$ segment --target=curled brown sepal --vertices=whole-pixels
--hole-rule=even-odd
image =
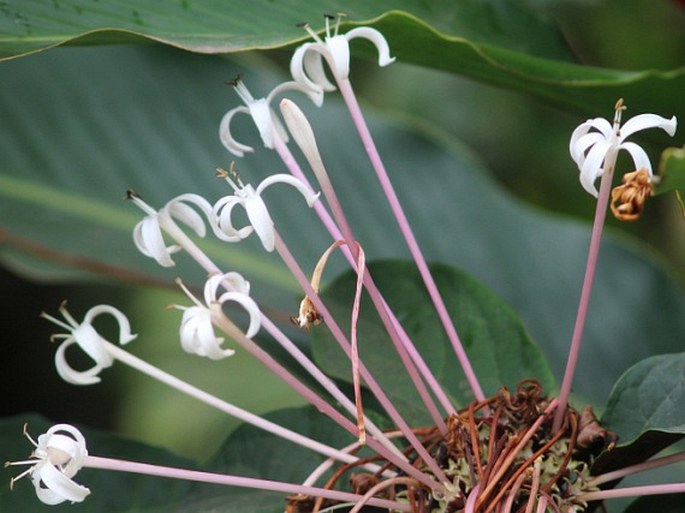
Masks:
[[[625,174],[622,179],[622,185],[613,188],[611,194],[611,210],[614,216],[621,221],[632,222],[638,220],[643,211],[646,202],[653,193],[653,187],[651,182],[651,178],[647,169],[644,168]]]

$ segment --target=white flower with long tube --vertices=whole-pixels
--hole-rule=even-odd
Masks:
[[[78,429],[68,424],[53,425],[46,433],[40,435],[37,442],[33,440],[24,427],[24,434],[35,448],[27,461],[7,462],[5,466],[26,465],[31,465],[31,467],[11,480],[11,487],[18,480],[28,475],[31,479],[38,497],[40,501],[48,505],[56,505],[66,501],[74,503],[83,501],[90,493],[89,489],[71,480],[82,467],[84,460],[88,454],[85,439]]]
[[[192,295],[178,279],[177,281],[189,298],[194,302],[196,306],[186,307],[176,307],[184,311],[179,332],[182,348],[187,352],[207,357],[214,360],[225,358],[234,354],[233,349],[222,349],[224,338],[215,335],[212,319],[219,315],[223,315],[222,308],[223,304],[230,301],[240,304],[247,311],[249,318],[248,328],[245,334],[248,339],[255,336],[261,327],[261,313],[256,303],[249,295],[250,285],[239,273],[231,272],[225,274],[211,276],[206,282],[204,290],[204,305]],[[221,285],[230,290],[218,296],[218,290]]]
[[[337,79],[347,79],[350,71],[350,52],[349,43],[352,39],[361,38],[368,40],[377,48],[379,66],[384,67],[394,62],[395,58],[390,56],[389,46],[383,35],[378,31],[370,27],[357,27],[344,34],[338,34],[340,15],[335,17],[336,23],[331,35],[330,20],[334,17],[326,15],[326,33],[323,40],[305,23],[304,27],[316,42],[302,44],[294,53],[290,63],[290,70],[294,80],[315,91],[332,91],[337,88],[327,79],[323,65],[323,57],[327,60],[331,71]]]
[[[274,149],[274,139],[276,135],[286,142],[288,141],[288,135],[281,122],[271,107],[271,103],[275,97],[289,90],[297,90],[307,95],[315,105],[321,106],[323,99],[323,92],[308,87],[294,81],[285,82],[275,87],[266,97],[255,99],[238,76],[230,83],[245,104],[231,110],[224,115],[220,123],[219,134],[222,144],[234,155],[241,157],[247,152],[254,152],[254,148],[239,142],[231,135],[230,124],[235,114],[244,113],[251,116],[258,130],[265,148]]]
[[[612,171],[619,151],[626,150],[630,155],[635,165],[635,170],[646,169],[651,179],[653,173],[651,164],[648,157],[643,149],[635,143],[625,141],[629,136],[639,131],[650,128],[659,128],[667,132],[670,136],[674,135],[677,125],[677,121],[674,115],[670,120],[654,114],[645,114],[637,115],[621,125],[621,113],[625,108],[621,99],[616,103],[616,110],[613,125],[603,118],[590,119],[578,126],[572,134],[569,146],[571,156],[576,163],[580,171],[580,183],[586,191],[596,197],[598,193],[594,183],[608,169]]]
[[[161,265],[165,267],[173,267],[175,263],[170,256],[182,249],[178,244],[169,245],[165,243],[163,232],[176,227],[174,219],[182,222],[189,227],[200,237],[204,237],[206,233],[206,228],[204,220],[188,203],[194,205],[209,219],[211,215],[211,205],[202,197],[196,194],[183,194],[171,200],[161,209],[157,211],[144,202],[134,191],[128,191],[128,198],[148,215],[135,226],[133,233],[134,244],[146,256],[153,258]],[[234,238],[234,242],[240,239]]]
[[[119,310],[109,305],[98,305],[88,310],[82,323],[78,323],[66,309],[64,302],[59,309],[66,322],[60,320],[45,313],[41,313],[42,317],[67,330],[68,334],[57,334],[52,336],[52,340],[63,339],[55,354],[56,369],[59,375],[69,383],[77,385],[89,385],[101,382],[99,374],[102,370],[113,365],[114,358],[106,349],[103,338],[92,325],[94,318],[102,314],[108,314],[114,317],[119,327],[119,344],[124,345],[135,339],[137,335],[131,333],[130,324],[126,316]],[[93,360],[94,364],[90,369],[83,371],[77,371],[70,366],[66,359],[66,349],[75,343]]]
[[[277,174],[269,176],[260,183],[256,189],[250,184],[244,185],[236,173],[218,169],[219,176],[225,179],[234,190],[234,194],[222,198],[214,205],[212,226],[217,237],[223,240],[232,241],[245,238],[254,232],[258,235],[265,249],[270,252],[274,250],[275,244],[275,237],[274,224],[261,194],[267,187],[275,183],[286,183],[297,189],[305,199],[308,206],[312,208],[320,193],[313,193],[310,188],[298,179],[289,174]],[[248,217],[249,225],[239,228],[235,228],[232,221],[233,208],[238,205],[244,208]],[[236,180],[231,179],[231,173]]]

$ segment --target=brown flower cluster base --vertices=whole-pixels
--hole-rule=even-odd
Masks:
[[[414,432],[448,477],[444,493],[432,490],[410,478],[396,479],[396,483],[381,489],[376,496],[408,504],[415,513],[454,513],[464,511],[469,500],[469,510],[477,513],[530,511],[544,496],[548,511],[584,511],[587,505],[575,498],[594,489],[590,483],[590,467],[595,457],[604,450],[613,448],[616,436],[600,426],[589,406],[581,412],[568,408],[561,430],[552,432],[555,401],[543,395],[542,387],[535,380],[526,380],[519,385],[515,394],[504,388],[495,396],[480,402],[475,402],[447,419],[447,433],[443,434],[435,427],[418,428]],[[381,457],[364,457],[353,464],[343,464],[336,469],[325,484],[326,489],[341,488],[363,495],[387,479],[388,470],[402,476],[400,471]],[[336,506],[334,502],[310,497],[297,496],[288,498],[287,513],[315,513]],[[424,463],[409,446],[403,452],[415,467],[428,472]],[[366,463],[376,463],[382,468],[373,474],[359,469]],[[370,511],[374,509],[367,505],[362,511]]]

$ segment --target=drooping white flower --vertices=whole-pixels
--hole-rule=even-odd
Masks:
[[[234,155],[241,157],[247,152],[254,152],[254,148],[239,142],[231,135],[230,124],[235,114],[244,113],[251,116],[259,132],[264,145],[268,149],[274,149],[274,138],[276,133],[284,142],[288,142],[288,136],[281,122],[271,107],[271,103],[275,97],[289,90],[297,90],[307,95],[315,105],[321,106],[323,99],[323,93],[305,86],[294,81],[285,82],[275,87],[266,97],[255,99],[238,76],[231,84],[245,105],[233,109],[226,113],[220,122],[219,135],[224,146]]]
[[[28,475],[31,479],[40,501],[48,505],[56,505],[66,501],[81,502],[91,493],[89,489],[76,483],[72,479],[82,467],[84,460],[88,454],[85,439],[78,429],[70,425],[64,424],[59,424],[52,427],[45,433],[39,436],[37,442],[32,439],[24,426],[24,434],[35,447],[29,460],[13,462],[9,462],[5,465],[33,465],[11,481],[11,487],[18,480]]]
[[[648,157],[643,149],[635,143],[625,141],[629,136],[639,131],[650,128],[659,128],[665,131],[672,137],[675,133],[677,122],[675,115],[670,120],[654,114],[643,114],[633,117],[621,126],[621,112],[625,109],[621,99],[616,103],[616,110],[613,125],[603,118],[590,119],[578,126],[572,134],[569,146],[571,156],[576,163],[580,171],[580,182],[586,191],[596,197],[598,193],[594,183],[607,169],[613,168],[618,152],[623,149],[629,153],[635,165],[635,170],[646,169],[650,177],[653,173],[651,164]]]
[[[258,306],[249,295],[250,285],[239,273],[231,272],[225,274],[212,276],[207,280],[204,290],[204,305],[196,298],[179,282],[185,292],[196,305],[189,307],[178,307],[184,311],[179,332],[182,346],[185,351],[216,360],[230,356],[234,354],[233,349],[222,349],[224,338],[215,336],[213,321],[213,316],[222,315],[222,305],[229,301],[238,303],[245,309],[249,317],[248,328],[245,334],[248,339],[255,336],[261,327],[261,313]],[[218,290],[220,286],[227,286],[230,290],[218,296]]]
[[[200,237],[204,237],[206,233],[206,227],[203,219],[195,210],[186,203],[194,204],[209,220],[211,213],[211,205],[202,197],[196,194],[183,194],[171,200],[160,210],[156,211],[146,203],[134,191],[128,191],[128,197],[148,215],[134,227],[133,237],[136,247],[146,256],[152,257],[161,265],[165,267],[171,267],[175,264],[170,255],[182,249],[178,244],[167,245],[164,239],[163,232],[176,227],[174,219],[181,221],[189,227]]]
[[[298,190],[304,197],[309,207],[313,206],[319,195],[312,192],[309,187],[292,175],[282,174],[271,175],[265,179],[254,189],[251,184],[245,185],[234,172],[235,182],[231,177],[229,172],[219,170],[220,176],[224,178],[234,190],[234,194],[222,198],[214,205],[212,226],[217,237],[223,240],[232,241],[245,238],[254,231],[260,239],[265,249],[270,252],[275,248],[275,237],[274,224],[261,194],[268,186],[279,182],[289,184]],[[241,228],[234,228],[231,216],[234,207],[238,205],[244,207],[250,224]]]
[[[40,315],[68,331],[68,334],[57,334],[52,336],[52,340],[63,339],[55,354],[55,363],[58,374],[67,382],[77,385],[89,385],[102,381],[98,375],[101,371],[113,364],[114,358],[106,349],[103,338],[92,325],[94,318],[101,314],[108,314],[114,317],[119,326],[119,344],[124,345],[135,339],[137,335],[131,333],[130,324],[126,316],[119,310],[109,305],[98,305],[88,310],[82,323],[78,323],[67,311],[64,303],[58,309],[67,322],[61,321],[45,313]],[[78,344],[81,349],[93,360],[94,364],[90,369],[83,371],[77,371],[70,366],[66,359],[66,350],[74,343]]]
[[[371,42],[377,49],[379,55],[378,62],[379,66],[384,67],[394,62],[395,58],[390,56],[389,46],[383,35],[375,29],[368,27],[357,27],[344,34],[338,34],[340,16],[335,17],[336,21],[332,35],[330,24],[331,16],[326,16],[326,34],[323,40],[307,25],[303,26],[315,40],[315,42],[302,44],[294,53],[290,63],[290,72],[296,81],[315,91],[332,91],[337,88],[327,79],[323,65],[323,58],[326,59],[333,75],[338,79],[347,79],[349,75],[350,52],[349,43],[353,38],[363,38]]]

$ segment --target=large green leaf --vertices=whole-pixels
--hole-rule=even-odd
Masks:
[[[122,473],[89,469],[82,469],[75,478],[76,482],[91,489],[91,493],[82,503],[74,504],[66,502],[56,506],[43,505],[36,497],[33,485],[28,477],[15,484],[13,492],[6,486],[0,487],[0,509],[3,513],[42,512],[107,512],[112,513],[136,511],[150,513],[166,511],[190,491],[191,487],[188,482]],[[94,455],[182,468],[193,468],[195,464],[185,459],[173,455],[166,451],[99,431],[78,426],[86,438],[89,454]],[[43,418],[32,415],[0,419],[0,452],[5,460],[17,461],[26,460],[34,447],[22,435],[22,424],[28,423],[29,433],[35,438],[54,424]],[[17,475],[28,467],[10,467],[3,472],[3,481]]]
[[[609,398],[602,420],[607,427],[620,435],[620,445],[629,445],[645,434],[651,431],[666,433],[685,435],[685,353],[652,356],[631,367],[617,382]]]
[[[456,73],[537,96],[551,103],[595,116],[605,112],[622,95],[630,105],[639,105],[642,109],[685,118],[685,107],[673,100],[673,92],[685,89],[685,67],[668,71],[624,71],[595,68],[573,64],[560,34],[537,14],[528,12],[516,2],[493,2],[489,0],[440,1],[427,3],[416,0],[369,2],[358,0],[344,4],[349,22],[366,23],[380,30],[387,36],[394,54],[402,61]],[[218,0],[184,0],[174,4],[152,0],[142,3],[119,0],[102,3],[85,0],[61,1],[31,0],[16,4],[5,4],[0,13],[0,56],[7,58],[70,42],[83,44],[135,42],[147,39],[200,53],[222,53],[285,47],[305,39],[296,24],[306,19],[316,28],[323,13],[336,12],[339,8],[336,2],[298,0],[222,2]],[[646,25],[641,29],[646,32],[652,28]]]
[[[184,0],[172,4],[158,0],[135,2],[124,0],[110,0],[103,5],[90,0],[28,0],[15,4],[5,3],[0,11],[0,58],[10,58],[67,43],[106,43],[139,42],[146,39],[201,53],[226,53],[246,50],[283,47],[309,36],[297,25],[306,20],[316,29],[323,28],[323,14],[336,14],[340,8],[338,2],[297,0],[235,0],[229,3],[219,0]],[[399,27],[391,30],[403,38],[414,34],[401,32],[403,18],[418,23],[413,30],[425,33],[432,32],[439,38],[441,34],[464,37],[479,43],[489,43],[556,58],[569,57],[558,31],[539,17],[524,9],[521,2],[514,1],[503,3],[486,0],[438,0],[428,4],[418,0],[368,2],[363,0],[350,0],[344,4],[346,22],[364,23],[386,15],[393,26],[399,22]]]
[[[266,92],[280,79],[258,60],[248,65],[159,48],[122,48],[64,49],[3,64],[6,74],[0,87],[0,107],[4,126],[11,127],[0,140],[0,216],[4,231],[33,245],[14,244],[8,237],[0,255],[5,263],[34,277],[27,254],[52,258],[55,251],[76,267],[90,269],[82,261],[106,265],[113,276],[124,279],[117,269],[169,283],[177,274],[198,284],[205,275],[183,255],[178,255],[175,269],[163,269],[135,251],[130,232],[141,214],[121,197],[132,186],[155,207],[184,192],[204,193],[211,202],[230,190],[217,189],[214,167],[228,165],[229,158],[217,140],[216,128],[223,113],[238,102],[222,82],[240,71],[255,94]],[[554,219],[520,205],[492,183],[481,163],[453,138],[426,136],[371,116],[371,128],[422,247],[429,259],[457,265],[482,280],[514,307],[544,351],[557,377],[561,374],[575,314],[589,237],[589,226],[564,219]],[[675,352],[685,331],[685,298],[667,274],[635,246],[609,236],[605,239],[575,390],[601,402],[621,373],[630,365],[654,352]],[[324,157],[356,233],[370,259],[408,256],[347,117],[334,97],[319,111],[303,103],[315,126]],[[295,284],[274,255],[265,254],[257,240],[249,239],[239,245],[219,245],[211,240],[208,247],[222,268],[241,270],[252,281],[254,294],[267,305],[295,312],[298,301]],[[273,189],[265,193],[278,227],[305,269],[311,269],[330,240],[293,191]],[[284,167],[264,149],[238,162],[243,179],[254,182]],[[236,136],[260,148],[254,130],[242,129]],[[331,274],[342,267],[333,261]],[[587,197],[588,216],[593,204]]]
[[[278,480],[291,483],[302,483],[324,458],[290,442],[285,442],[274,436],[250,426],[244,425],[233,433],[211,461],[205,466],[209,471],[234,474]],[[269,512],[278,513],[284,511],[285,501],[283,494],[253,490],[225,487],[212,487],[197,483],[188,498],[186,507],[181,507],[178,511],[210,512],[215,511],[264,513]],[[342,447],[354,441],[348,434],[313,408],[297,408],[277,411],[265,416],[270,420],[318,441],[336,447]]]
[[[486,396],[494,395],[503,385],[513,391],[522,379],[536,378],[547,392],[552,390],[554,380],[542,354],[529,338],[522,323],[508,306],[485,286],[457,269],[436,264],[431,270]],[[370,264],[370,273],[389,304],[444,389],[458,404],[465,406],[474,398],[417,270],[411,262],[387,261]],[[392,402],[409,420],[413,426],[428,422],[429,418],[387,335],[370,299],[366,296],[361,304],[361,314],[358,325],[360,358],[385,390]],[[316,363],[330,375],[342,380],[351,381],[350,363],[328,330],[319,328],[313,328],[313,350]],[[323,297],[334,318],[347,330],[355,287],[356,276],[348,272],[324,290]]]

